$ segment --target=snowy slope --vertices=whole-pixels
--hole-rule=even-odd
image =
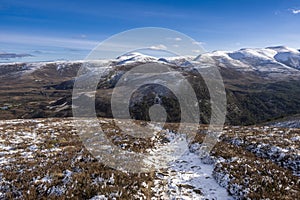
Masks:
[[[144,62],[142,63],[157,61],[157,58],[150,56],[148,56],[138,52],[133,52],[122,55],[116,58],[117,64],[118,65],[123,65],[132,63],[137,62]]]
[[[286,47],[270,47],[269,49],[275,50],[277,53],[274,57],[275,60],[284,64],[288,66],[296,69],[300,69],[300,53],[298,50]]]
[[[170,164],[169,168],[156,173],[157,178],[154,182],[154,188],[151,188],[154,192],[155,199],[178,199],[176,198],[185,199],[215,199],[226,200],[233,199],[228,193],[225,188],[221,187],[216,181],[213,176],[214,165],[204,164],[197,154],[188,151],[178,160]]]
[[[235,51],[215,51],[210,53],[202,54],[195,59],[203,63],[207,63],[217,65],[221,67],[227,68],[231,68],[240,71],[247,71],[261,73],[265,76],[266,75],[269,77],[289,76],[300,75],[300,52],[296,49],[294,49],[282,46],[277,47],[257,48],[248,48],[242,49]]]
[[[157,62],[174,65],[187,68],[194,67],[193,63],[198,62],[202,66],[206,65],[210,65],[234,69],[239,71],[250,72],[255,72],[264,76],[265,77],[270,77],[289,76],[300,75],[300,52],[296,49],[294,49],[282,46],[277,47],[257,48],[246,48],[235,51],[216,51],[202,54],[195,58],[178,56],[179,57],[154,57],[135,52],[126,54],[117,58],[117,65],[122,65],[131,64],[135,62]]]
[[[23,66],[20,70],[29,73],[41,69],[48,65],[55,65],[58,72],[60,72],[67,68],[71,67],[75,64],[84,64],[88,63],[94,65],[95,62],[100,62],[104,61],[110,65],[118,66],[131,65],[135,63],[141,63],[154,62],[172,65],[187,68],[193,68],[195,63],[199,66],[215,66],[232,69],[244,72],[254,72],[258,75],[263,77],[274,78],[293,76],[300,76],[300,54],[299,50],[281,46],[276,47],[258,48],[246,48],[235,51],[217,51],[201,54],[195,58],[179,56],[177,57],[157,57],[151,56],[138,52],[133,52],[127,53],[112,60],[86,61],[81,60],[79,61],[65,61],[49,62],[27,63],[0,63],[0,73],[3,68],[9,66]]]

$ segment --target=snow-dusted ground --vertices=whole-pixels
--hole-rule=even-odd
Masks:
[[[58,155],[64,154],[65,149],[74,148],[71,146],[60,147],[59,141],[64,143],[67,141],[61,136],[63,129],[66,135],[68,130],[71,131],[71,135],[75,133],[74,130],[72,120],[66,119],[61,121],[58,119],[38,119],[34,120],[14,120],[0,121],[0,166],[5,172],[5,168],[9,168],[14,169],[13,166],[25,161],[31,163],[38,162],[37,168],[42,168],[55,160]],[[168,164],[166,168],[156,171],[154,176],[153,185],[143,182],[142,186],[149,189],[152,194],[152,199],[231,199],[225,189],[218,185],[212,175],[213,171],[213,165],[203,164],[198,155],[187,150],[180,158]],[[77,174],[82,169],[67,168],[58,173],[46,171],[38,176],[27,181],[38,187],[43,187],[47,191],[48,195],[62,196],[68,192],[69,185]],[[8,182],[9,178],[4,174],[0,174],[0,198],[5,197],[5,191],[10,190],[4,185],[15,185],[14,181]],[[85,159],[80,151],[71,161],[72,165],[76,166],[75,163]],[[164,151],[164,146],[168,146],[168,143],[162,143],[158,142],[153,152],[158,151]],[[168,130],[164,132],[170,140],[177,138],[174,134]],[[147,197],[141,192],[139,192],[133,196],[137,199],[143,199]],[[108,199],[109,196],[103,194],[97,195],[92,199]],[[46,187],[46,185],[52,185],[56,178],[60,176],[61,184]],[[24,173],[34,170],[34,168],[28,166],[23,168]],[[116,182],[113,174],[106,182]],[[152,127],[157,131],[162,131],[163,129]],[[95,177],[94,183],[97,179],[106,180],[103,178]],[[36,160],[42,158],[41,162]],[[61,158],[57,158],[57,163]],[[22,188],[15,189],[18,191]],[[160,152],[162,156],[164,152]],[[21,195],[21,191],[17,194]]]
[[[212,176],[214,165],[204,164],[198,155],[189,151],[185,152],[181,158],[171,163],[170,164],[169,168],[160,171],[156,173],[156,177],[157,177],[154,181],[154,187],[151,189],[155,192],[153,199],[218,199],[222,200],[233,199],[229,195],[225,188],[221,187]]]
[[[275,122],[268,124],[271,126],[277,127],[288,128],[300,128],[300,119],[296,119],[294,120],[288,120]]]
[[[225,131],[225,136],[227,142],[236,146],[245,148],[248,151],[254,154],[259,157],[268,159],[282,167],[292,170],[295,176],[300,176],[300,151],[299,134],[297,129],[287,128],[286,129],[268,126],[262,127],[249,127],[247,128],[241,127],[237,129],[230,129]],[[238,137],[239,134],[243,134],[243,137]]]
[[[150,150],[153,156],[151,160],[157,160],[161,162],[156,164],[159,170],[155,173],[154,186],[155,187],[151,188],[154,193],[152,199],[218,199],[232,199],[229,195],[225,188],[221,187],[216,181],[213,176],[214,167],[212,162],[209,164],[205,164],[200,157],[197,150],[193,149],[194,145],[189,148],[189,146],[184,135],[174,133],[168,130],[165,131],[158,126],[154,126],[154,129],[159,130],[164,132],[164,135],[171,143],[157,143],[154,149]],[[167,156],[164,154],[172,155],[171,151],[178,151],[173,153],[174,157],[173,161],[166,163],[166,167],[163,167],[163,159]]]
[[[82,146],[76,133],[72,119],[64,119],[7,120],[0,122],[0,199],[5,199],[8,193],[18,199],[22,199],[30,195],[38,197],[53,197],[60,198],[68,196],[77,195],[76,191],[84,192],[86,190],[93,193],[85,194],[84,198],[103,199],[125,198],[125,193],[135,199],[183,199],[226,199],[241,198],[247,195],[265,195],[266,199],[281,194],[282,198],[293,197],[299,193],[299,173],[299,129],[285,129],[270,127],[224,127],[224,132],[210,159],[200,159],[197,153],[199,143],[191,144],[182,155],[162,168],[158,169],[151,175],[133,175],[127,172],[122,172],[109,168],[105,168],[94,159]],[[108,131],[112,131],[112,138],[119,138],[120,143],[114,144],[119,146],[129,145],[136,142],[136,138],[133,142],[129,137],[125,138],[119,134],[114,124],[110,125],[111,119],[101,119],[99,123],[106,122]],[[150,150],[158,159],[171,143],[162,141],[157,136]],[[157,134],[164,134],[169,141],[176,139],[178,135],[170,130],[153,127]],[[138,147],[145,148],[143,143],[136,143]],[[263,192],[270,187],[274,187],[273,191]],[[125,122],[116,121],[116,124]]]

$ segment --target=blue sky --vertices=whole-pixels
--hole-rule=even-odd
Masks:
[[[280,45],[284,45],[300,49],[300,0],[294,0],[212,0],[178,1],[174,0],[154,1],[98,1],[94,0],[86,1],[75,0],[71,1],[63,0],[40,1],[36,0],[0,0],[0,52],[19,53],[28,53],[35,56],[26,59],[32,60],[83,59],[98,43],[114,34],[134,28],[145,27],[162,27],[172,29],[184,33],[202,43],[204,48],[208,51],[219,50],[233,50],[246,47],[262,47]]]

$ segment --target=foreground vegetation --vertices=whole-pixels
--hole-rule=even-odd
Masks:
[[[113,169],[97,161],[83,146],[77,134],[71,118],[51,119],[21,120],[0,121],[0,199],[65,199],[69,198],[80,199],[98,198],[109,199],[164,199],[164,195],[175,195],[167,181],[159,181],[164,173],[164,170],[136,174]],[[203,158],[201,162],[213,167],[212,177],[236,199],[297,199],[300,194],[299,170],[300,162],[299,151],[300,129],[292,129],[265,127],[235,127],[229,126],[224,128],[224,133],[208,158]],[[109,137],[113,137],[119,134],[119,140],[115,141],[115,145],[125,146],[127,150],[138,151],[143,151],[148,148],[154,148],[155,143],[147,142],[148,145],[144,145],[142,140],[139,146],[138,139],[125,137],[113,130],[117,129],[110,119],[100,119],[107,122],[105,129]],[[206,126],[200,126],[198,134],[190,146],[190,151],[196,155],[205,135]],[[203,195],[204,191],[194,186],[192,182],[184,184],[177,183],[176,188],[189,194]],[[178,128],[177,124],[168,124],[164,127],[173,132]],[[157,139],[167,143],[169,142],[162,137]],[[198,166],[191,166],[194,171]],[[188,165],[183,162],[177,165]]]

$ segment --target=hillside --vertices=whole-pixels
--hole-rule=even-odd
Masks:
[[[210,97],[206,86],[200,74],[194,69],[212,66],[216,66],[221,73],[225,85],[227,96],[227,115],[226,124],[241,125],[255,124],[293,115],[299,114],[300,106],[300,72],[299,67],[300,51],[286,47],[270,47],[263,49],[243,49],[232,52],[225,52],[219,51],[202,54],[196,58],[182,57],[171,57],[161,58],[144,55],[140,53],[131,53],[119,57],[113,60],[93,61],[76,61],[68,62],[64,61],[39,63],[13,63],[0,65],[0,106],[0,119],[48,117],[72,117],[72,91],[75,78],[80,67],[87,67],[87,76],[82,76],[86,79],[90,78],[89,73],[93,74],[98,65],[105,66],[99,82],[95,103],[98,117],[112,117],[110,105],[111,96],[115,85],[123,74],[138,65],[151,62],[167,66],[181,73],[191,84],[199,100],[200,114],[201,123],[209,123],[210,117]],[[168,121],[173,122],[180,121],[178,114],[179,104],[175,97],[165,88],[155,85],[148,85],[138,90],[132,100],[130,110],[134,119],[148,120],[147,110],[153,103],[156,96],[160,97],[162,105],[168,110]]]
[[[132,52],[111,60],[42,62],[38,63],[0,63],[0,199],[59,199],[72,198],[96,200],[101,199],[171,199],[180,197],[187,199],[297,199],[299,195],[300,156],[299,149],[300,82],[299,51],[285,47],[271,47],[263,49],[243,49],[232,52],[219,51],[203,54],[195,58],[187,57],[156,57]],[[208,123],[211,117],[211,106],[209,90],[202,73],[208,72],[213,67],[217,67],[223,78],[227,99],[227,112],[225,124],[217,141],[209,155],[203,155],[200,150],[209,131]],[[164,81],[175,87],[181,87],[182,77],[191,85],[199,105],[199,125],[186,120],[181,130],[181,109],[178,96],[169,88],[159,85]],[[130,94],[129,113],[134,122],[121,118],[113,119],[111,98],[117,90],[116,97],[122,100],[129,94],[124,86],[117,84],[129,78],[125,74],[132,71],[129,81],[136,85],[143,77],[151,78],[154,83],[144,84]],[[152,109],[155,104],[165,108],[166,123],[161,126],[156,123],[150,123]],[[133,71],[136,67],[144,64],[157,66],[155,73]],[[73,118],[72,107],[83,111],[89,117],[80,120]],[[84,92],[72,97],[74,85],[78,79],[89,86],[77,85]],[[96,123],[90,118],[94,108],[98,118]],[[91,111],[81,106],[91,105]],[[93,88],[92,83],[96,80],[98,84]],[[216,87],[217,94],[221,94],[220,88]],[[191,104],[189,108],[194,108],[198,105]],[[179,72],[182,76],[178,76],[174,71]],[[165,67],[169,70],[159,70]]]
[[[212,151],[210,156],[199,159],[199,149],[206,133],[207,126],[198,126],[198,133],[185,153],[164,167],[142,173],[132,173],[111,168],[109,163],[98,162],[82,143],[78,131],[72,118],[50,118],[52,119],[6,120],[0,121],[0,199],[63,199],[68,198],[91,199],[170,199],[179,197],[189,199],[242,199],[246,198],[255,199],[297,199],[300,193],[299,182],[300,165],[299,148],[300,130],[262,126],[238,127],[226,126],[218,142]],[[155,159],[162,159],[161,155],[165,155],[164,147],[171,146],[175,136],[181,134],[176,132],[177,124],[166,124],[164,129],[148,124],[152,128],[151,139],[128,137],[128,133],[120,132],[116,124],[127,123],[123,121],[100,118],[99,122],[106,136],[111,139],[113,145],[127,152],[144,152],[145,158],[151,158],[151,152],[155,153]],[[138,125],[146,126],[144,122],[137,122]],[[137,160],[136,169],[141,164]]]

